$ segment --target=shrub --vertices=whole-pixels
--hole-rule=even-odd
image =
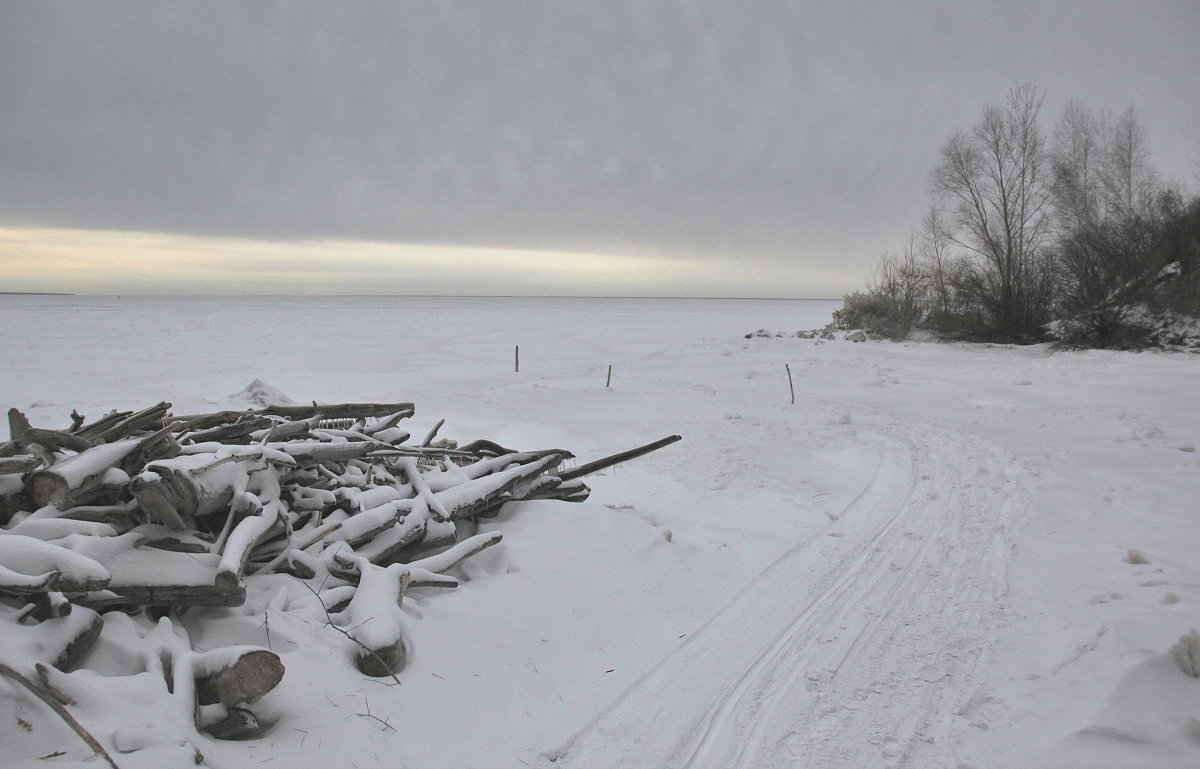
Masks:
[[[910,331],[910,326],[904,326],[894,301],[872,290],[866,293],[857,292],[844,296],[842,309],[834,310],[832,327],[843,330],[861,329],[872,335],[893,338],[902,338]]]

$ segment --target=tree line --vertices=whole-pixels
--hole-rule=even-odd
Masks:
[[[930,172],[931,207],[900,251],[883,257],[864,291],[849,294],[834,323],[900,339],[918,327],[952,338],[1030,343],[1052,337],[1074,344],[1108,347],[1136,346],[1154,342],[1147,318],[1180,315],[1200,318],[1200,196],[1190,197],[1161,181],[1150,161],[1145,134],[1132,107],[1114,117],[1071,103],[1048,135],[1039,123],[1044,93],[1028,83],[1010,89],[1004,104],[987,107],[978,123],[951,136],[941,148],[937,165]]]

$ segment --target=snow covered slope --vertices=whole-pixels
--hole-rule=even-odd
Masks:
[[[414,401],[413,434],[446,417],[442,435],[528,447],[564,447],[584,461],[676,432],[683,442],[589,480],[594,494],[586,505],[546,502],[513,504],[480,528],[504,532],[504,542],[462,566],[464,585],[452,593],[415,589],[409,598],[412,659],[397,688],[366,680],[338,657],[341,639],[301,606],[306,594],[272,582],[252,584],[246,607],[213,623],[188,622],[196,646],[271,642],[288,669],[282,684],[262,701],[275,725],[261,741],[223,744],[186,732],[186,720],[163,716],[143,674],[123,676],[128,705],[119,713],[81,699],[75,713],[103,740],[147,746],[116,757],[122,767],[192,765],[197,748],[211,766],[551,767],[1093,767],[1192,767],[1200,765],[1200,680],[1184,674],[1168,649],[1200,621],[1200,356],[912,343],[827,341],[743,335],[760,327],[786,332],[822,326],[837,303],[776,301],[332,298],[117,298],[0,296],[0,404],[23,408],[36,426],[65,427],[72,407],[89,416],[170,399],[179,413],[247,405],[243,389],[256,379],[297,401]],[[92,766],[87,748],[35,700],[0,683],[0,741],[15,766]],[[136,672],[110,644],[84,663],[96,676]],[[153,628],[113,618],[132,636]],[[785,363],[793,373],[797,403],[791,405]],[[520,345],[521,372],[513,372],[513,346]]]

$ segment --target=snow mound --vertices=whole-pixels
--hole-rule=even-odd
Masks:
[[[272,405],[285,406],[295,405],[294,401],[280,390],[256,378],[231,398],[247,401],[264,407]]]
[[[1066,737],[1051,750],[1044,765],[1056,767],[1088,767],[1092,769],[1168,769],[1200,766],[1200,681],[1183,673],[1170,654],[1159,654],[1131,669],[1117,684],[1112,694],[1090,725]]]

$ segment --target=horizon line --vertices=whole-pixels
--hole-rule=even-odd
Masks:
[[[157,297],[232,298],[236,297],[255,298],[300,298],[304,297],[325,298],[343,297],[348,298],[427,298],[536,299],[634,299],[657,300],[741,300],[764,301],[843,301],[845,297],[788,297],[766,296],[733,296],[611,295],[529,294],[460,294],[332,293],[328,294],[314,293],[133,293],[126,294],[38,291],[0,291],[0,296],[59,296],[82,297]]]

